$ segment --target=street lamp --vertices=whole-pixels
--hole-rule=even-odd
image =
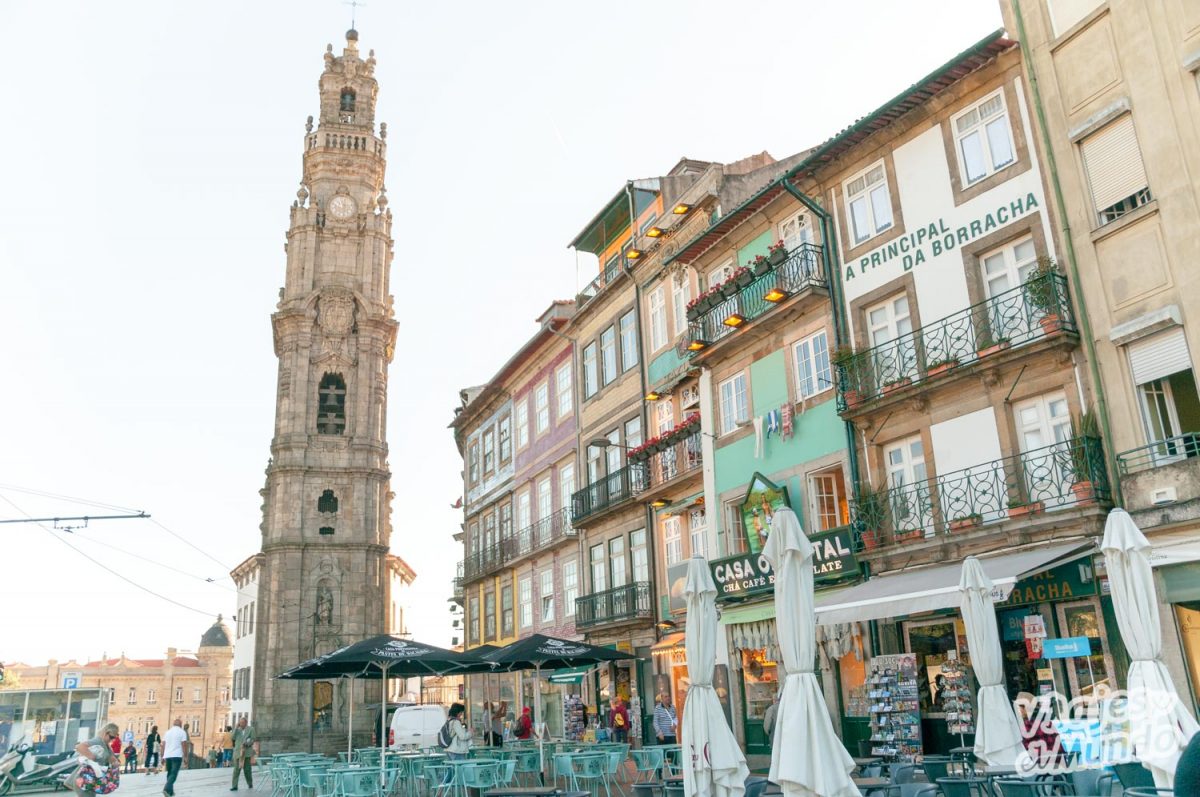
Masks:
[[[628,450],[632,447],[619,444],[612,441],[605,437],[596,437],[588,442],[588,446],[603,449],[613,447]]]

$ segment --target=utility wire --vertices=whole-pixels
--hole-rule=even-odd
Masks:
[[[41,523],[35,524],[51,537],[57,540],[100,568],[135,587],[155,597],[189,611],[209,617],[215,615],[211,611],[196,609],[152,590],[89,556],[83,551],[73,545],[64,538],[53,533],[53,530]],[[0,498],[26,517],[32,517],[5,495],[0,494]]]
[[[151,518],[152,523],[219,565],[224,569],[226,576],[234,568],[218,559],[207,551],[193,543],[155,519]]]

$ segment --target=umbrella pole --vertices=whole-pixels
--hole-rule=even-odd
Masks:
[[[545,770],[544,757],[544,740],[543,735],[540,731],[541,721],[540,673],[540,664],[535,662],[535,681],[534,685],[535,695],[535,722],[534,731],[538,736],[540,775],[541,782],[543,786],[545,782],[544,777]]]
[[[388,701],[387,682],[387,678],[389,663],[385,662],[382,666],[381,715],[380,742],[380,783],[382,788],[386,783],[386,756],[387,734],[387,713],[386,708]]]
[[[347,737],[347,764],[352,763],[352,753],[353,749],[352,744],[353,718],[354,690],[355,680],[354,676],[350,676],[349,683],[349,711]]]

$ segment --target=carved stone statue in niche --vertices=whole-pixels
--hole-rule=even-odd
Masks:
[[[316,612],[316,623],[319,625],[333,625],[334,603],[333,592],[330,586],[323,581],[318,587],[317,593]]]

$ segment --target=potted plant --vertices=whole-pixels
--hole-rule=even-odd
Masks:
[[[788,251],[783,240],[779,240],[769,247],[767,258],[770,266],[777,266],[783,263],[786,259],[788,255]]]
[[[1095,469],[1091,456],[1091,440],[1099,437],[1099,428],[1098,419],[1093,409],[1089,408],[1072,419],[1072,431],[1073,439],[1070,453],[1074,481],[1072,488],[1077,504],[1086,505],[1095,501],[1095,486],[1090,477]]]
[[[1038,258],[1036,267],[1024,284],[1023,288],[1027,303],[1033,311],[1037,313],[1039,322],[1045,335],[1052,335],[1063,327],[1060,312],[1061,304],[1055,277],[1059,272],[1057,264],[1051,257],[1043,256]]]
[[[752,272],[750,268],[744,266],[737,269],[733,274],[730,281],[739,289],[749,285],[753,281],[755,276]]]
[[[1020,519],[1043,511],[1045,507],[1043,501],[1029,501],[1021,499],[1015,499],[1008,502],[1008,517],[1011,519]]]
[[[852,347],[843,345],[834,349],[831,356],[831,362],[838,371],[839,383],[842,388],[842,395],[847,408],[852,408],[863,402],[864,397],[857,384],[857,380],[852,378],[851,371],[857,361],[858,355]]]
[[[926,374],[927,378],[932,378],[947,372],[955,367],[959,364],[959,358],[952,356],[939,358],[932,361],[927,365]]]
[[[879,547],[881,540],[880,532],[872,530],[864,530],[858,534],[861,545],[861,550],[870,551],[874,550]]]
[[[897,530],[894,535],[896,542],[905,542],[920,539],[925,536],[924,530],[920,528],[909,528],[905,529]]]
[[[882,390],[883,396],[908,386],[912,384],[912,377],[905,376],[896,378],[884,383]]]
[[[859,531],[859,536],[867,550],[875,548],[882,543],[882,531],[888,507],[886,489],[874,488],[864,483],[858,487],[858,495],[854,502],[854,525]]]
[[[962,515],[954,518],[949,521],[949,528],[950,532],[955,532],[970,529],[981,525],[982,521],[982,516],[977,513],[969,513],[971,514]]]
[[[976,355],[981,359],[995,353],[1003,350],[1009,347],[1011,341],[1006,337],[993,335],[990,329],[985,328],[978,333],[976,340]]]
[[[761,255],[757,255],[749,265],[755,277],[761,276],[769,271],[772,264],[767,256]]]

